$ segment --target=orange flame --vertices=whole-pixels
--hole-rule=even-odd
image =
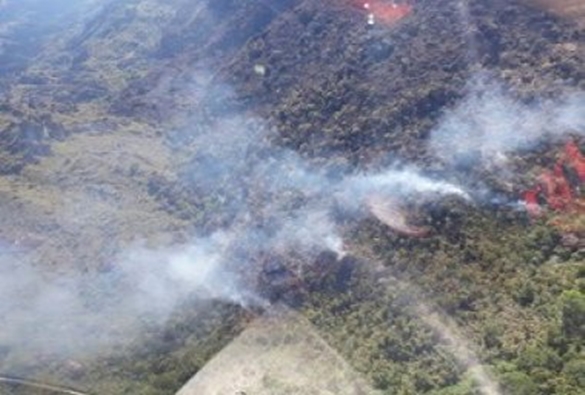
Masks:
[[[539,201],[539,197],[543,198],[550,209],[558,212],[563,211],[567,212],[576,211],[580,213],[585,211],[579,191],[585,179],[585,158],[581,152],[576,141],[569,141],[565,146],[564,152],[552,169],[544,170],[537,180],[537,185],[533,188],[524,192],[522,196],[529,214],[533,217],[537,217],[542,213]],[[572,172],[577,176],[571,179],[568,174]]]

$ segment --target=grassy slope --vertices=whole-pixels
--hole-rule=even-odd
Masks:
[[[558,247],[558,235],[544,225],[528,226],[522,219],[471,208],[459,208],[449,212],[451,226],[439,228],[439,234],[419,242],[393,236],[379,223],[366,221],[347,230],[353,252],[364,260],[364,268],[354,275],[350,289],[341,293],[326,285],[308,296],[302,311],[336,350],[377,386],[393,394],[436,392],[455,394],[472,393],[464,368],[457,365],[440,338],[418,315],[410,295],[423,288],[427,302],[454,317],[462,332],[473,341],[482,360],[490,364],[512,393],[578,394],[583,378],[583,354],[578,335],[568,329],[563,307],[575,315],[585,314],[568,290],[583,290],[583,256]],[[426,8],[392,32],[368,37],[361,16],[353,11],[306,2],[271,24],[266,33],[248,43],[220,73],[230,75],[243,105],[266,116],[281,131],[281,142],[315,160],[336,157],[364,166],[390,150],[400,156],[429,163],[421,141],[443,104],[454,103],[469,72],[452,6],[421,2]],[[139,52],[132,63],[139,74],[128,75],[109,55],[115,40],[130,45],[146,26],[140,19],[122,35],[97,37],[84,44],[90,51],[81,71],[72,68],[65,73],[75,77],[64,86],[75,93],[84,82],[94,82],[97,96],[83,105],[76,96],[67,94],[55,103],[51,95],[38,108],[23,110],[33,118],[54,107],[67,109],[53,116],[69,130],[91,130],[102,121],[111,133],[77,136],[52,145],[52,155],[24,169],[20,177],[1,178],[0,188],[6,207],[13,204],[22,214],[9,219],[8,234],[31,233],[40,240],[39,251],[60,265],[94,265],[111,239],[126,241],[142,236],[181,233],[198,214],[188,206],[199,197],[178,199],[181,207],[165,204],[167,211],[159,209],[160,196],[148,196],[147,181],[154,173],[173,185],[173,164],[161,139],[149,125],[110,115],[104,99],[122,94],[129,102],[141,91],[123,90],[132,79],[138,81],[134,87],[158,85]],[[74,376],[60,364],[44,369],[47,377],[63,378],[103,394],[169,394],[236,334],[248,319],[227,306],[217,306],[217,313],[206,317],[203,329],[189,313],[178,314],[166,329],[153,332],[151,340],[99,361],[89,361],[82,375]],[[561,46],[582,37],[560,23],[514,5],[485,9],[482,2],[473,2],[484,66],[505,78],[523,94],[558,91],[553,81],[560,78],[578,83],[583,75],[579,52],[564,52]],[[61,214],[64,206],[89,200],[94,211],[91,223],[74,224]],[[13,89],[11,105],[22,111],[2,118],[19,120],[28,95],[39,87],[22,85]],[[172,18],[153,2],[144,2],[135,12],[164,24]],[[254,63],[268,64],[269,76],[261,81],[252,74]],[[175,61],[179,71],[198,52],[186,52]],[[151,51],[148,40],[135,48]],[[47,225],[59,236],[46,237]],[[437,66],[436,59],[457,59]],[[494,40],[501,44],[496,49],[489,46]],[[30,74],[46,72],[40,66]],[[380,265],[390,270],[380,275]],[[151,116],[139,109],[137,116]]]

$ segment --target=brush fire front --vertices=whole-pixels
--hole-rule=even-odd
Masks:
[[[585,180],[585,158],[582,154],[579,147],[575,141],[570,141],[565,145],[564,150],[557,161],[551,169],[546,169],[538,176],[536,185],[532,188],[524,192],[522,197],[526,205],[527,210],[531,217],[535,218],[541,215],[545,206],[556,212],[572,212],[581,213],[585,212],[585,204],[581,196],[581,188],[582,184]]]
[[[584,220],[585,208],[585,200],[583,196],[583,183],[585,179],[585,159],[577,142],[573,140],[567,143],[552,167],[544,169],[536,178],[534,186],[522,193],[522,199],[529,217],[534,220],[544,217],[549,212],[547,223],[557,229],[561,235],[561,241],[564,246],[575,249],[585,247],[585,224]]]

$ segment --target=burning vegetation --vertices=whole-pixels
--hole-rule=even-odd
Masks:
[[[566,143],[562,152],[552,168],[544,169],[536,179],[536,185],[522,193],[522,197],[529,215],[534,219],[542,217],[548,209],[554,214],[549,223],[564,233],[572,233],[581,234],[585,230],[582,221],[582,216],[585,212],[585,201],[582,195],[582,187],[585,180],[585,159],[576,141],[572,140]]]
[[[285,304],[299,310],[349,363],[365,373],[377,390],[390,393],[497,393],[468,377],[480,362],[487,364],[507,394],[577,394],[583,370],[581,351],[584,310],[582,254],[559,243],[559,227],[582,219],[581,193],[585,164],[578,142],[568,143],[559,162],[535,177],[522,197],[535,218],[552,211],[562,222],[536,221],[529,227],[516,216],[505,216],[468,204],[463,190],[409,171],[360,174],[388,155],[429,172],[468,180],[469,165],[456,174],[443,170],[427,148],[429,129],[439,121],[439,113],[464,95],[463,82],[476,68],[487,68],[534,91],[560,80],[580,81],[583,63],[575,57],[553,62],[556,49],[572,35],[554,22],[505,2],[470,2],[469,15],[458,14],[459,1],[346,0],[354,8],[341,10],[313,1],[141,1],[115,2],[54,59],[73,59],[63,80],[76,86],[51,83],[46,95],[50,108],[71,108],[57,119],[74,119],[93,133],[65,134],[52,155],[29,147],[48,137],[25,128],[6,129],[22,141],[5,158],[41,156],[41,164],[24,170],[22,179],[42,187],[5,183],[3,201],[17,192],[18,210],[5,209],[18,227],[29,201],[42,201],[30,229],[48,234],[38,244],[7,229],[3,249],[11,258],[25,246],[59,264],[79,264],[89,275],[66,275],[58,282],[48,282],[32,268],[2,275],[1,299],[27,302],[13,310],[30,331],[25,331],[1,313],[18,341],[0,343],[2,370],[20,369],[38,377],[63,374],[95,393],[170,394],[227,344],[266,306]],[[476,142],[498,152],[528,119],[544,125],[531,111],[523,118],[505,99],[495,108],[472,100],[456,130],[475,132],[493,124]],[[67,352],[76,344],[86,354],[104,338],[111,348],[130,337],[113,357],[83,361],[81,366],[36,358],[36,345],[46,342]],[[160,26],[161,45],[120,58],[115,50],[133,48]],[[437,317],[444,310],[470,339],[458,340]],[[42,84],[17,85],[11,96],[37,98]],[[80,204],[73,221],[48,203],[53,199],[70,211],[71,200]],[[96,100],[72,88],[94,86],[104,91]],[[22,297],[22,282],[39,298],[39,307]],[[143,234],[149,236],[149,247],[126,245]],[[198,76],[194,85],[186,75],[212,69],[214,78]],[[433,191],[442,195],[435,206],[421,201]],[[459,368],[453,362],[450,344],[466,363]],[[467,32],[476,41],[477,49],[464,46]],[[360,221],[365,210],[380,221]],[[447,132],[448,141],[470,141]],[[23,347],[34,351],[21,363]],[[419,307],[419,301],[433,301],[430,309]],[[48,60],[35,70],[52,70]],[[477,345],[478,360],[466,349]],[[139,137],[148,151],[136,149]],[[466,143],[461,153],[476,152]],[[92,268],[106,261],[108,269]],[[37,76],[25,72],[28,83]],[[10,174],[22,166],[9,165]],[[270,348],[264,336],[257,341]],[[268,393],[288,391],[281,386]],[[134,334],[149,331],[146,339]]]
[[[575,141],[570,141],[565,145],[564,150],[555,164],[552,169],[546,169],[538,176],[536,185],[523,193],[523,199],[526,204],[527,210],[532,217],[536,217],[540,216],[545,206],[556,212],[576,211],[582,213],[584,209],[583,201],[581,197],[581,186],[585,179],[585,159]]]

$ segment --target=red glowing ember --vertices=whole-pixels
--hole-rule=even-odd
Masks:
[[[527,211],[531,217],[537,217],[541,215],[542,211],[540,204],[540,200],[545,201],[547,206],[552,210],[560,212],[570,211],[570,212],[583,210],[578,194],[581,185],[585,180],[585,160],[576,142],[572,141],[566,144],[563,154],[554,166],[552,170],[546,169],[538,178],[538,184],[533,188],[524,192],[521,196],[525,203]]]
[[[523,193],[522,197],[525,203],[526,209],[528,213],[531,217],[537,217],[541,215],[542,211],[538,200],[538,196],[541,191],[540,187],[536,187],[536,188],[526,191]]]
[[[569,206],[573,199],[571,188],[564,173],[562,163],[557,163],[554,167],[554,171],[547,170],[542,173],[539,178],[539,182],[541,186],[549,207],[555,210],[564,210]]]
[[[565,161],[577,174],[581,182],[585,182],[585,157],[581,153],[579,147],[575,141],[570,141],[565,147]]]

